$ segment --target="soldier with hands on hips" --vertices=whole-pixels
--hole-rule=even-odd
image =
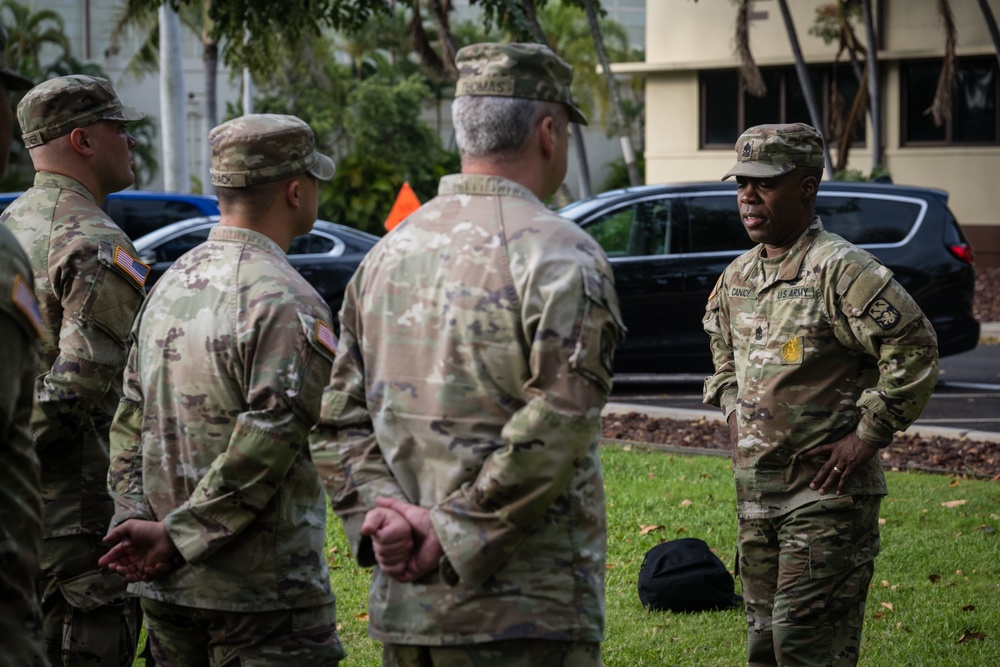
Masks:
[[[759,244],[736,259],[721,276],[707,304],[704,326],[710,338],[715,371],[705,382],[704,401],[722,408],[731,431],[738,506],[739,571],[748,622],[748,663],[754,666],[855,665],[858,659],[865,602],[879,548],[878,507],[887,490],[878,452],[918,417],[931,395],[939,368],[935,331],[912,298],[875,257],[826,230],[813,211],[822,176],[824,141],[818,130],[796,123],[749,127],[736,142],[737,162],[724,178],[737,178],[737,207],[748,235]]]

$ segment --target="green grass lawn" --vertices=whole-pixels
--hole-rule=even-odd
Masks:
[[[866,611],[861,664],[867,666],[954,666],[985,667],[1000,664],[1000,534],[1000,483],[915,473],[887,473],[890,495],[882,502],[882,555],[878,558]],[[602,449],[609,520],[609,545],[607,579],[607,628],[603,659],[607,667],[659,666],[712,667],[745,664],[745,620],[741,611],[676,614],[642,609],[635,584],[645,551],[661,541],[687,536],[704,539],[731,570],[735,556],[735,496],[729,458],[677,455],[642,449],[608,445]],[[381,648],[367,636],[367,593],[369,572],[355,566],[339,522],[331,516],[327,545],[342,641],[349,654],[346,665],[373,666],[381,664]]]

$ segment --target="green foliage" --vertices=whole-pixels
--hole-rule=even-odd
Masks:
[[[871,182],[879,180],[891,182],[891,174],[888,168],[883,165],[880,165],[867,174],[858,169],[846,168],[837,172],[833,176],[833,180],[853,182]]]
[[[615,189],[629,187],[630,183],[624,158],[620,158],[615,160],[608,164],[609,168],[608,174],[601,186],[600,191],[603,192]],[[642,181],[645,182],[645,166],[644,151],[638,150],[636,153],[636,164]]]
[[[914,473],[887,473],[890,495],[882,504],[882,546],[866,608],[861,662],[870,667],[905,665],[965,666],[995,664],[1000,608],[994,603],[1000,591],[1000,544],[998,540],[997,483]],[[730,569],[734,566],[736,531],[735,497],[730,460],[722,457],[691,456],[607,445],[602,448],[608,518],[607,627],[603,656],[606,667],[633,667],[637,665],[681,665],[693,667],[746,664],[746,622],[741,610],[687,614],[646,611],[640,607],[635,582],[645,552],[661,541],[687,536],[703,538]],[[354,665],[380,664],[381,646],[367,635],[367,597],[369,573],[355,564],[339,520],[329,515],[327,553],[337,605],[341,637]],[[966,631],[982,633],[986,638],[958,643]],[[940,503],[960,499],[968,502],[956,508],[943,507]]]

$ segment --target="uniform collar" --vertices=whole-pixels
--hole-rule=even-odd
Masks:
[[[66,175],[42,171],[40,171],[35,174],[33,185],[36,187],[49,187],[70,190],[88,199],[96,204],[96,200],[92,193],[81,183],[75,179]]]
[[[786,253],[776,274],[767,282],[792,281],[800,275],[802,264],[810,247],[815,239],[824,229],[819,216],[814,216],[812,222]],[[764,249],[762,245],[755,248],[754,261],[750,262],[744,271],[742,277],[745,281],[755,272],[761,271]]]
[[[501,195],[521,197],[541,204],[537,196],[525,186],[505,178],[498,176],[475,174],[452,174],[442,178],[439,184],[439,195],[463,194],[476,195]]]
[[[216,225],[211,229],[208,239],[213,240],[234,241],[259,247],[282,257],[287,255],[272,239],[261,233],[253,230],[226,225]]]

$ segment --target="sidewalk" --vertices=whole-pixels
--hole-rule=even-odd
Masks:
[[[722,422],[722,413],[716,409],[684,409],[615,402],[610,402],[604,408],[603,415],[620,414],[635,412],[646,413],[649,417],[691,421],[703,418]],[[906,433],[923,437],[932,437],[937,436],[956,439],[966,439],[979,441],[1000,443],[1000,432],[995,432],[928,426],[921,426],[919,420],[906,431]],[[1000,322],[981,324],[980,343],[1000,344]]]

